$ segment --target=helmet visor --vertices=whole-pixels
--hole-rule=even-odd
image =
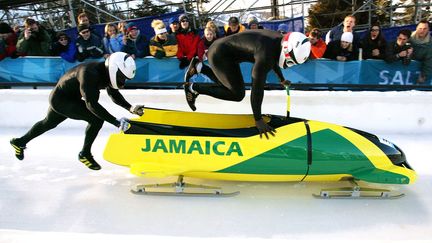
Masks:
[[[119,70],[118,69],[116,75],[116,79],[117,87],[120,88],[124,88],[126,81],[127,80],[131,80],[129,79]]]

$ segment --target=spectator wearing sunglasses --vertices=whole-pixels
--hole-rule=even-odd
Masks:
[[[55,56],[59,56],[65,60],[69,62],[75,62],[76,58],[76,48],[75,43],[71,42],[70,38],[63,32],[58,32],[56,36],[56,40],[57,41],[53,42],[52,49],[52,55]]]
[[[185,14],[179,15],[180,28],[178,33],[176,36],[178,46],[177,57],[180,61],[179,66],[180,69],[184,69],[188,66],[192,59],[197,53],[197,47],[200,37],[197,32],[192,26],[189,17]]]
[[[102,57],[104,53],[103,48],[103,44],[100,38],[96,35],[92,33],[89,27],[90,26],[86,24],[82,24],[78,26],[78,29],[79,35],[76,41],[77,53],[77,60],[81,62],[88,58],[98,58]]]
[[[315,59],[322,58],[326,50],[327,46],[323,39],[321,37],[321,31],[317,28],[313,28],[309,34],[308,33],[308,38],[311,44],[311,52],[309,58],[311,59]]]
[[[368,32],[363,39],[361,43],[361,45],[363,49],[363,54],[362,58],[365,59],[384,59],[385,57],[386,44],[386,40],[381,30],[380,25],[376,23],[372,25]]]

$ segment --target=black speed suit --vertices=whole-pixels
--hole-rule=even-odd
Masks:
[[[89,122],[85,133],[85,139],[82,152],[86,154],[90,154],[91,147],[99,131],[102,127],[104,120],[118,127],[121,123],[103,107],[98,102],[100,94],[100,90],[106,88],[108,94],[115,103],[129,110],[131,106],[124,98],[118,90],[114,89],[109,86],[109,75],[104,62],[92,62],[79,65],[71,69],[61,77],[54,89],[51,92],[49,100],[50,104],[47,115],[44,119],[38,122],[22,137],[16,140],[19,144],[24,146],[32,139],[55,127],[68,118]]]
[[[228,36],[217,40],[210,46],[207,54],[209,63],[211,68],[203,65],[201,72],[217,83],[215,84],[201,84],[195,83],[193,87],[195,91],[201,94],[205,94],[217,98],[233,101],[241,101],[245,95],[245,86],[240,67],[240,62],[250,62],[254,63],[252,70],[252,78],[251,103],[255,121],[262,119],[261,114],[261,107],[263,99],[265,82],[269,71],[274,70],[281,82],[285,80],[278,64],[281,48],[281,41],[283,36],[277,32],[269,30],[249,30],[237,34]]]

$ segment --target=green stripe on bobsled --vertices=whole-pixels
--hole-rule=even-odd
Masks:
[[[312,134],[312,164],[308,175],[352,174],[355,178],[371,182],[404,184],[408,182],[408,178],[400,175],[375,168],[366,155],[361,152],[356,146],[339,134],[329,129],[325,129]],[[303,136],[243,162],[216,172],[225,173],[254,174],[283,175],[304,175],[307,169],[307,137]],[[405,183],[403,178],[407,178]]]
[[[254,174],[287,175],[305,174],[304,173],[307,167],[306,160],[307,162],[307,143],[306,136],[304,136],[284,144],[243,162],[216,172],[225,173]]]

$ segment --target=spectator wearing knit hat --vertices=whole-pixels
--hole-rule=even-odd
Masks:
[[[156,19],[152,21],[151,26],[154,30],[155,34],[150,40],[150,55],[151,55],[158,59],[166,57],[173,57],[177,55],[178,49],[177,40],[174,34],[169,34],[163,21]]]
[[[327,46],[327,48],[324,54],[324,58],[328,58],[333,60],[344,61],[348,61],[357,60],[358,58],[358,50],[356,50],[353,46],[353,34],[350,32],[344,32],[341,36],[340,40],[331,41]]]
[[[52,55],[55,56],[60,56],[65,60],[69,62],[75,62],[76,58],[76,47],[74,42],[71,42],[70,38],[63,32],[59,32],[56,36],[56,40],[53,42],[52,47]]]
[[[81,62],[88,58],[98,58],[102,57],[104,53],[103,49],[103,45],[101,40],[98,36],[91,32],[89,25],[85,24],[82,24],[78,26],[78,31],[79,35],[76,41],[77,53],[77,60]]]
[[[171,17],[169,20],[169,28],[167,32],[169,33],[167,34],[177,34],[180,27],[180,25],[179,21],[177,17]]]
[[[140,31],[137,27],[132,21],[125,26],[126,30],[125,40],[123,48],[123,52],[130,54],[134,59],[137,58],[142,58],[149,55],[149,45],[148,41],[146,37],[140,33]]]
[[[289,32],[289,29],[287,24],[279,24],[277,30],[277,32],[281,33],[283,35]]]
[[[16,48],[17,37],[15,33],[11,27],[6,23],[2,22],[1,24],[0,22],[0,60],[2,60],[6,57],[17,57]]]
[[[176,35],[178,47],[177,57],[180,61],[179,66],[180,69],[183,69],[188,66],[190,62],[197,52],[197,47],[200,37],[195,29],[191,25],[189,17],[185,14],[179,15],[180,28],[178,34]]]
[[[230,17],[228,21],[228,24],[224,26],[225,36],[227,36],[241,32],[242,32],[246,29],[245,28],[241,23],[240,25],[239,20],[238,18],[233,16],[234,17]]]
[[[258,19],[256,17],[252,16],[253,17],[249,17],[247,21],[248,27],[248,29],[263,29],[263,27],[259,25]]]

